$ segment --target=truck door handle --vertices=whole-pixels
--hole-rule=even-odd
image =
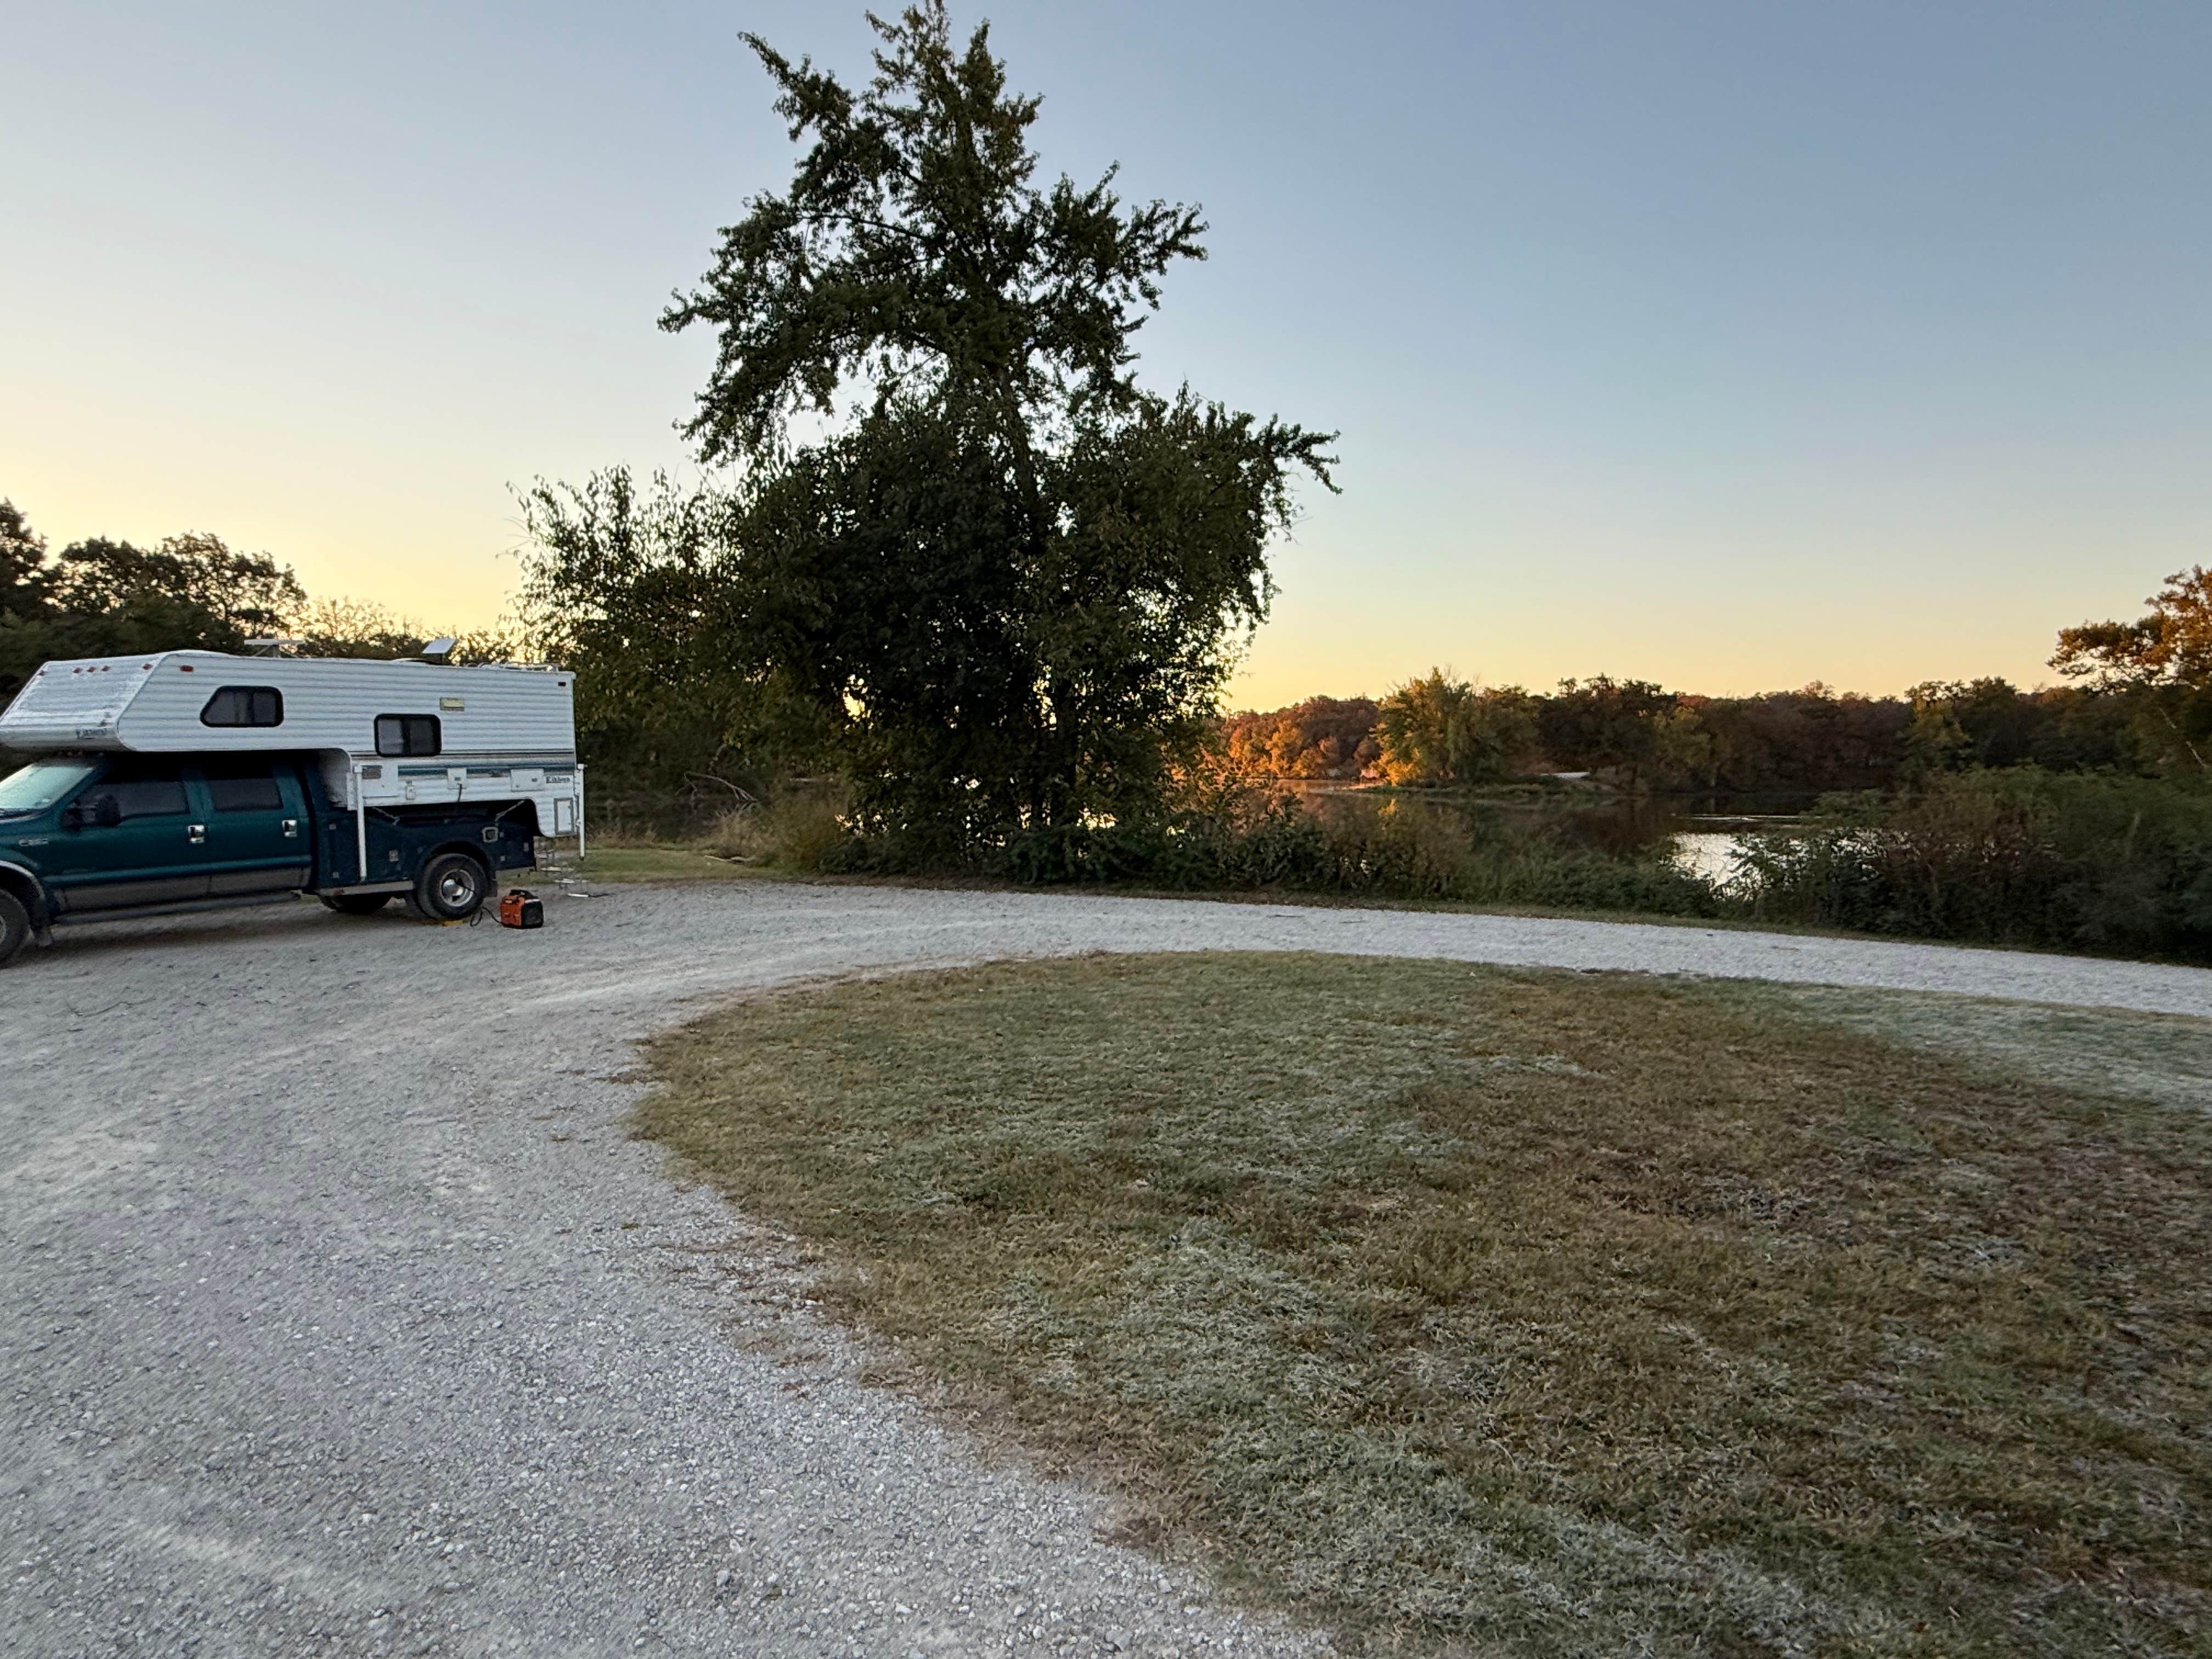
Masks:
[[[296,838],[298,832],[298,821],[295,818],[286,818],[282,821],[283,834],[289,838]]]
[[[206,838],[206,826],[203,823],[188,824],[188,841],[193,844],[204,844]]]

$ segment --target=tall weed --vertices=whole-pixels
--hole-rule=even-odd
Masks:
[[[848,838],[840,795],[817,789],[791,789],[772,797],[766,802],[738,806],[722,815],[703,839],[704,849],[722,857],[804,872],[823,870]]]

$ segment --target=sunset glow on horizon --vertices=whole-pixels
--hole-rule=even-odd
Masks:
[[[961,27],[988,15],[1013,84],[1045,99],[1036,138],[1048,166],[1086,182],[1118,159],[1124,195],[1202,202],[1211,258],[1174,272],[1140,343],[1147,380],[1340,433],[1340,496],[1308,489],[1298,534],[1274,556],[1279,599],[1230,692],[1240,708],[1381,691],[1435,665],[1498,685],[1605,673],[1722,695],[1806,684],[1886,694],[1931,678],[2042,681],[2057,628],[2134,613],[2167,572],[2212,556],[2212,212],[2204,193],[2212,9],[1872,6],[1827,12],[1595,3],[1477,18],[1442,4],[1374,10],[1146,4],[1083,10],[1025,3],[954,9]],[[12,96],[0,119],[0,199],[11,251],[1,270],[0,489],[51,543],[208,531],[295,568],[311,594],[372,600],[433,626],[484,626],[509,607],[520,532],[513,489],[620,463],[697,476],[675,427],[705,378],[713,343],[654,326],[750,193],[782,187],[793,154],[738,29],[853,72],[869,41],[860,9],[757,3],[736,10],[672,2],[633,9],[477,6],[287,15],[106,3],[25,13],[11,27]]]

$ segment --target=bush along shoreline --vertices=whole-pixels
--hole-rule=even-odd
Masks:
[[[986,880],[1036,886],[1141,889],[1192,893],[1278,893],[1379,902],[1436,902],[1774,923],[1895,937],[2212,964],[2212,788],[2191,781],[2019,768],[1941,775],[1905,793],[1825,796],[1803,824],[1739,836],[1736,873],[1723,880],[1685,868],[1662,847],[1626,856],[1518,828],[1426,811],[1382,811],[1340,819],[1314,813],[1293,797],[1248,787],[1219,787],[1149,821],[1066,825],[965,846],[867,825],[817,789],[727,815],[699,844],[749,866],[804,875]]]
[[[2183,781],[2017,769],[1945,775],[1901,797],[1827,797],[1811,825],[1745,838],[1738,843],[1743,872],[1730,886],[1730,906],[1750,919],[1803,923],[1884,934],[2212,963],[2212,789]]]
[[[1071,825],[1019,832],[1000,845],[957,851],[894,834],[852,835],[830,848],[818,867],[823,873],[854,875],[964,875],[1030,885],[1138,887],[1189,892],[1273,891],[1352,898],[1626,911],[1686,916],[1717,916],[1726,902],[1714,884],[1680,867],[1662,853],[1632,860],[1503,830],[1487,833],[1425,811],[1383,814],[1352,824],[1319,819],[1289,796],[1213,801],[1139,823]]]

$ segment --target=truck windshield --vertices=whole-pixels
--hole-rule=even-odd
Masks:
[[[0,814],[33,812],[47,809],[93,774],[96,763],[80,760],[45,760],[33,763],[0,780]]]

